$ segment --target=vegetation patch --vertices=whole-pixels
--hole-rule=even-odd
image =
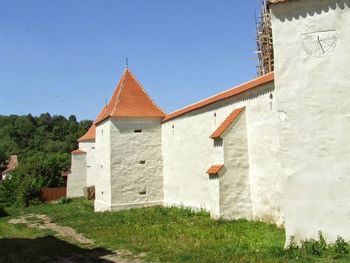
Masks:
[[[84,199],[72,199],[71,202],[64,202],[36,205],[32,205],[26,208],[10,207],[5,209],[8,215],[0,219],[0,243],[3,238],[16,237],[23,232],[25,237],[48,237],[50,229],[29,229],[20,224],[9,226],[8,220],[28,215],[29,220],[35,215],[46,215],[50,222],[56,225],[72,227],[78,233],[94,241],[94,248],[98,248],[104,251],[130,251],[137,260],[148,262],[350,262],[349,251],[349,244],[340,238],[333,244],[327,244],[320,232],[319,240],[307,240],[299,246],[292,239],[288,248],[284,250],[284,230],[271,224],[241,220],[231,221],[211,219],[208,213],[203,211],[195,212],[191,209],[155,207],[115,212],[94,213],[92,202]],[[72,249],[70,244],[67,249]],[[1,230],[5,226],[5,230]]]

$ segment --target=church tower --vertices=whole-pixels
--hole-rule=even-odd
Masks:
[[[280,152],[279,156],[284,178],[284,187],[285,191],[283,203],[287,241],[292,234],[298,241],[317,237],[318,231],[322,231],[328,242],[334,242],[338,235],[350,240],[350,193],[350,86],[349,65],[350,57],[350,0],[305,0],[301,1],[283,0],[270,0],[270,5],[272,16],[272,26],[275,62],[275,95],[277,100]]]
[[[95,122],[96,126],[96,139],[95,160],[96,164],[95,195],[95,211],[114,210],[119,210],[129,208],[148,206],[162,204],[163,198],[162,154],[161,137],[161,122],[166,115],[155,103],[147,93],[128,68],[124,72],[110,101],[102,113]]]

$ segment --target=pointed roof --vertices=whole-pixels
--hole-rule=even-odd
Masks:
[[[97,124],[110,117],[128,118],[164,118],[165,114],[156,104],[147,93],[128,68],[124,72],[121,78],[111,99],[108,104],[106,109],[102,115],[96,120],[96,124]]]
[[[95,140],[96,134],[96,122],[105,112],[107,108],[107,106],[105,106],[99,114],[94,122],[88,130],[83,136],[78,139],[79,142],[93,140]]]
[[[233,111],[221,124],[211,135],[210,138],[215,139],[221,138],[221,136],[231,125],[237,118],[245,108],[238,108]]]

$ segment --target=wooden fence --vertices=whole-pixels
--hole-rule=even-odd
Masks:
[[[62,197],[66,197],[66,187],[60,187],[56,188],[46,188],[42,189],[42,193],[41,198],[43,201],[51,202],[50,201],[56,200]]]

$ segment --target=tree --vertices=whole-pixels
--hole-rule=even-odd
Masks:
[[[48,112],[36,117],[31,115],[21,116],[13,115],[5,116],[0,115],[0,172],[6,168],[6,162],[12,154],[18,155],[19,161],[19,166],[11,175],[11,180],[6,180],[0,184],[0,203],[8,203],[19,202],[26,205],[33,200],[38,197],[38,189],[42,187],[54,187],[63,185],[62,171],[68,169],[70,165],[70,152],[77,147],[77,139],[85,133],[93,122],[89,120],[83,120],[78,123],[75,116],[71,115],[68,120],[64,116],[58,115],[51,116]]]

